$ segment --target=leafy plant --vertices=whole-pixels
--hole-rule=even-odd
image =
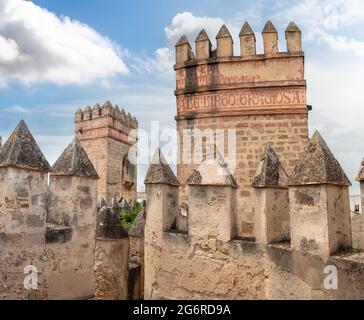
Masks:
[[[139,202],[135,201],[132,208],[129,210],[124,211],[124,212],[121,216],[121,222],[126,231],[129,231],[134,223],[134,222],[141,210],[141,205]]]

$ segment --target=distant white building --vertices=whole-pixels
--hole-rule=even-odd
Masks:
[[[362,214],[361,199],[362,198],[358,195],[354,195],[350,196],[350,205],[351,211]]]

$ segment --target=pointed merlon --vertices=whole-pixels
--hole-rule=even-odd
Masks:
[[[109,239],[119,239],[128,237],[128,234],[125,229],[122,225],[120,219],[120,215],[112,209],[106,207],[102,207],[97,214],[96,238]]]
[[[276,29],[270,20],[268,21],[267,21],[263,29],[262,33],[277,33],[277,30]]]
[[[297,25],[292,21],[288,24],[288,25],[286,29],[286,32],[301,32],[301,31]]]
[[[76,112],[76,114],[82,114],[83,112],[81,108],[78,108]]]
[[[230,33],[228,29],[224,23],[220,29],[216,37],[216,39],[218,39],[228,37],[232,38]]]
[[[318,131],[316,131],[305,150],[301,156],[294,169],[292,174],[289,178],[289,185],[292,186],[310,185],[325,184],[329,184],[345,186],[350,186],[351,184],[343,169],[328,147],[326,143]]]
[[[364,181],[364,160],[363,158],[359,172],[356,178],[356,180],[360,182],[363,181]]]
[[[199,33],[195,41],[196,42],[202,41],[206,41],[206,40],[210,41],[210,40],[205,30],[206,29],[202,29]]]
[[[98,179],[99,177],[92,163],[89,159],[79,140],[76,137],[71,144],[67,147],[59,158],[53,166],[53,171],[52,175],[69,176],[75,176],[87,178]]]
[[[146,212],[145,208],[142,208],[140,212],[134,222],[130,230],[129,231],[129,235],[131,236],[144,237],[144,233],[146,217]]]
[[[234,188],[239,188],[235,180],[231,174],[228,168],[226,163],[224,162],[223,158],[218,151],[216,154],[211,156],[215,159],[209,159],[209,155],[207,155],[207,160],[203,161],[187,180],[188,185],[197,185],[220,186],[230,186]]]
[[[186,35],[182,35],[178,41],[175,46],[177,47],[178,46],[186,45],[186,44],[190,47],[191,47],[187,38]]]
[[[251,27],[248,22],[245,22],[239,34],[240,36],[249,35],[254,35],[254,33]]]
[[[166,161],[159,147],[153,156],[152,161],[149,167],[144,183],[147,184],[165,184],[173,186],[178,186],[180,185],[177,178]]]
[[[6,142],[3,146],[0,151],[0,167],[16,167],[26,169],[48,172],[50,172],[51,168],[48,162],[44,156],[34,138],[30,132],[25,122],[21,120]]]
[[[110,101],[108,100],[104,103],[103,107],[113,107]]]
[[[116,211],[120,209],[120,207],[118,201],[117,196],[115,195],[112,200],[112,206],[111,204],[112,209],[114,209]]]
[[[257,170],[256,175],[253,180],[252,186],[256,188],[262,188],[266,187],[275,188],[288,188],[288,176],[286,172],[280,162],[279,158],[270,144],[268,144],[262,157]]]

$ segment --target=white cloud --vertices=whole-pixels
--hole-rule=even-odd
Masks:
[[[169,45],[174,46],[177,42],[180,37],[185,34],[189,39],[191,43],[193,43],[199,31],[204,28],[209,35],[211,41],[212,40],[211,36],[215,37],[220,27],[225,23],[222,18],[202,17],[195,16],[190,12],[184,12],[178,14],[173,18],[171,26],[165,28],[165,34]]]
[[[284,11],[276,14],[277,19],[296,20],[303,28],[305,39],[313,41],[321,41],[325,43],[332,49],[351,53],[357,56],[364,56],[364,43],[362,40],[353,38],[341,33],[346,29],[356,25],[357,26],[364,27],[364,2],[360,0],[305,0],[304,1],[290,7]]]
[[[121,58],[116,45],[86,25],[66,17],[58,17],[54,14],[36,5],[32,1],[18,0],[0,0],[0,13],[1,17],[0,26],[0,82],[2,86],[12,80],[18,80],[24,83],[29,84],[36,82],[51,82],[59,85],[72,84],[85,84],[95,80],[108,78],[118,74],[125,74],[129,71]]]
[[[3,110],[7,112],[22,113],[27,113],[31,112],[27,109],[21,106],[17,105],[7,108],[6,108]]]

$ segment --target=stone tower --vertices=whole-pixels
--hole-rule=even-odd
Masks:
[[[217,130],[224,133],[222,138],[223,146],[218,148],[223,155],[239,187],[237,197],[237,236],[248,237],[254,236],[254,193],[252,182],[261,157],[268,142],[273,147],[287,172],[289,174],[308,141],[308,110],[306,102],[306,83],[304,73],[304,54],[301,47],[301,30],[291,21],[286,30],[287,52],[278,51],[278,34],[272,23],[268,20],[262,32],[264,54],[256,54],[256,37],[248,22],[244,24],[240,33],[240,52],[238,56],[234,55],[233,39],[227,27],[222,26],[216,38],[216,50],[211,50],[211,43],[205,31],[201,31],[196,40],[196,57],[185,35],[176,44],[176,69],[177,127],[180,139],[179,152],[178,178],[182,186],[180,196],[182,201],[188,200],[186,180],[197,167],[195,145],[201,142],[202,148],[202,161],[211,150],[207,150],[204,140],[199,142],[195,139],[208,140],[203,132],[213,131],[214,146],[218,145]],[[231,159],[226,159],[228,152],[232,148],[237,151],[231,167]],[[229,130],[234,135],[235,142],[228,138]],[[201,134],[198,139],[194,135],[196,129]]]
[[[128,157],[130,148],[136,144],[138,123],[135,117],[131,117],[130,113],[126,114],[124,110],[120,110],[117,105],[113,106],[108,100],[102,107],[98,103],[92,108],[88,105],[84,110],[78,109],[75,116],[75,127],[76,135],[82,144],[100,177],[97,190],[98,194],[98,199],[105,198],[109,203],[114,196],[127,198],[129,201],[136,198],[136,166]]]

